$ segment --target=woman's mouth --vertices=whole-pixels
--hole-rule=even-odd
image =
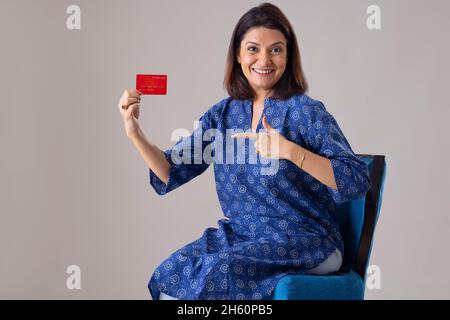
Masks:
[[[267,77],[273,74],[275,69],[265,69],[255,68],[251,68],[253,72],[257,74],[258,76],[263,77]]]

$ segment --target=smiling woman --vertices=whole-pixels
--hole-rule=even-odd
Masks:
[[[256,100],[260,100],[267,96],[275,85],[284,74],[286,67],[287,54],[286,53],[286,39],[280,31],[261,27],[251,28],[245,35],[241,43],[240,48],[237,53],[237,60],[241,67],[242,72],[250,84],[251,88],[255,91],[256,96]]]
[[[295,33],[288,20],[278,7],[270,4],[263,4],[248,11],[238,22],[233,32],[228,50],[226,70],[224,80],[224,86],[234,99],[247,99],[260,100],[273,90],[273,98],[285,99],[295,94],[300,94],[306,92],[308,88],[302,68],[300,52]],[[266,77],[264,73],[271,70],[273,72]]]
[[[225,163],[214,160],[215,183],[218,196],[225,218],[218,221],[218,228],[207,228],[201,237],[177,250],[157,267],[148,284],[153,299],[270,299],[279,280],[287,274],[324,274],[334,272],[340,268],[344,251],[343,242],[335,216],[336,205],[363,196],[370,187],[367,165],[355,155],[333,116],[326,109],[323,103],[306,95],[307,86],[301,66],[300,55],[295,34],[289,22],[281,10],[272,4],[265,3],[253,8],[243,15],[234,29],[229,48],[224,83],[229,95],[206,111],[200,119],[200,124],[191,135],[177,142],[173,147],[163,151],[148,142],[141,132],[131,111],[122,111],[122,105],[139,107],[140,93],[128,92],[118,105],[130,128],[129,136],[148,164],[150,184],[159,195],[167,194],[205,172],[211,162],[205,160],[204,154],[226,154]],[[225,137],[230,129],[242,131],[232,136],[240,143],[245,142],[244,155],[229,150],[212,139],[201,139],[204,133],[214,131]],[[278,162],[277,170],[266,171],[262,159]],[[261,161],[250,162],[255,149]],[[254,150],[246,144],[250,139],[254,139]],[[200,150],[192,151],[198,143]]]

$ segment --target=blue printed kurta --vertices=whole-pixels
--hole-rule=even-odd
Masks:
[[[149,169],[150,184],[160,196],[186,183],[206,170],[210,164],[193,151],[191,155],[191,163],[181,163],[170,155],[183,156],[196,141],[201,143],[200,151],[210,150],[214,157],[214,170],[217,193],[225,218],[218,220],[218,228],[207,228],[201,237],[176,251],[158,266],[147,285],[154,300],[158,299],[161,292],[180,299],[270,299],[279,279],[288,274],[301,274],[319,265],[337,248],[344,254],[343,243],[335,217],[336,205],[363,196],[371,186],[367,165],[357,158],[334,118],[322,103],[304,94],[297,94],[286,100],[265,99],[263,112],[271,126],[287,139],[315,153],[330,158],[337,185],[337,190],[323,184],[288,160],[280,159],[278,171],[270,175],[262,174],[261,168],[269,166],[259,154],[257,163],[248,161],[250,148],[254,149],[253,140],[245,139],[245,163],[237,161],[237,152],[231,154],[235,161],[225,161],[225,155],[230,156],[230,151],[213,139],[201,138],[208,129],[218,129],[228,140],[227,129],[250,131],[252,120],[252,101],[226,98],[209,109],[200,119],[199,125],[190,136],[180,140],[171,148],[165,151],[165,155],[171,166],[168,184],[164,183]],[[256,131],[264,129],[260,120]],[[224,161],[216,161],[220,153]]]

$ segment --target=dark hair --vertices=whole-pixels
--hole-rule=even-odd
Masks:
[[[270,3],[263,3],[258,6],[251,9],[241,17],[234,29],[229,46],[226,65],[224,81],[224,86],[230,96],[234,99],[243,100],[256,98],[256,94],[249,84],[243,73],[240,65],[237,60],[237,52],[240,48],[240,44],[246,32],[253,27],[264,27],[278,30],[285,36],[287,43],[287,61],[286,68],[283,75],[274,86],[273,98],[280,99],[286,99],[296,93],[304,93],[309,89],[302,69],[299,49],[294,31],[288,19],[278,7]]]

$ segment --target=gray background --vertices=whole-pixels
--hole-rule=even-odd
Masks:
[[[227,95],[222,85],[226,53],[233,28],[240,17],[260,1],[34,1],[0,0],[0,88],[1,92],[0,123],[0,213],[0,298],[80,299],[148,299],[147,282],[155,267],[173,251],[198,238],[206,227],[213,226],[222,215],[215,191],[212,168],[190,183],[163,197],[158,196],[149,185],[147,167],[125,135],[121,117],[116,105],[124,89],[134,87],[135,73],[162,73],[168,75],[168,96],[144,96],[141,111],[141,127],[149,139],[163,149],[171,146],[170,135],[175,128],[193,129],[193,122],[210,107]],[[375,0],[312,1],[274,1],[288,16],[298,36],[310,96],[323,102],[339,123],[356,153],[386,154],[389,165],[383,205],[374,243],[371,263],[381,267],[381,290],[366,290],[367,299],[450,298],[450,266],[448,229],[450,225],[448,197],[450,174],[448,167],[449,147],[445,132],[449,120],[448,83],[450,47],[448,39],[450,3],[446,1]],[[381,6],[382,30],[370,32],[366,27],[366,9],[371,3]],[[82,290],[67,290],[65,269],[72,264],[80,265],[82,272]],[[66,29],[66,7],[74,3],[81,7],[81,31]]]

